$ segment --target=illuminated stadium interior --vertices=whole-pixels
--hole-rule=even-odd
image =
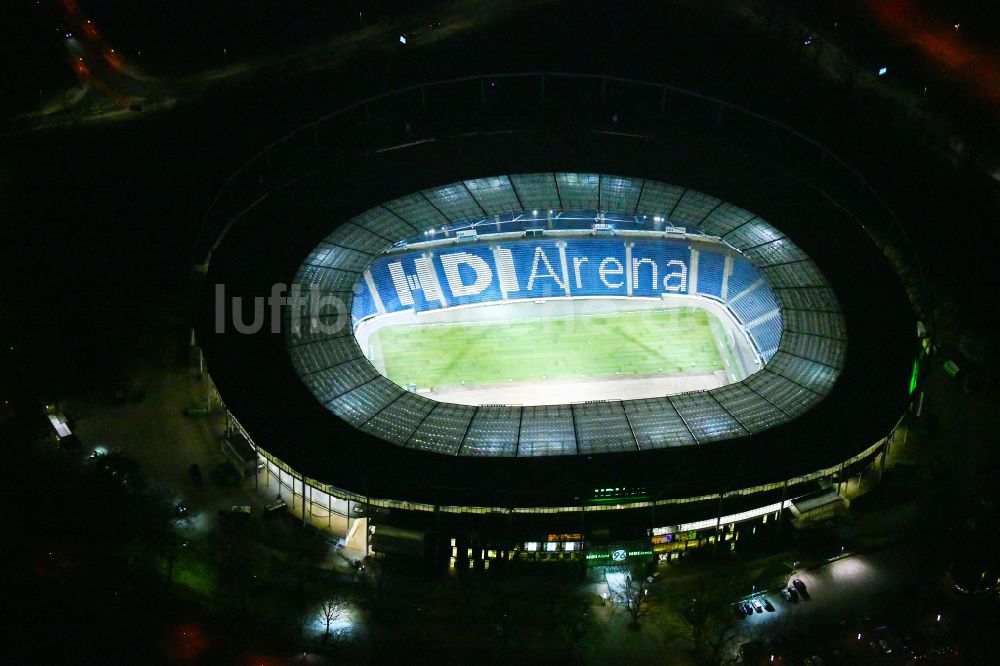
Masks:
[[[838,302],[818,268],[789,238],[752,213],[703,193],[655,181],[595,174],[539,173],[468,180],[419,192],[378,206],[338,226],[302,263],[295,282],[308,287],[300,312],[315,308],[320,326],[286,325],[287,346],[297,374],[326,408],[358,429],[407,448],[461,456],[545,456],[659,449],[737,438],[761,432],[804,414],[830,391],[845,361],[846,333]],[[342,318],[330,302],[350,303],[351,327],[330,325]]]
[[[552,210],[539,219],[532,212],[509,216],[523,228],[496,233],[504,224],[492,222],[459,230],[449,239],[418,243],[374,261],[357,284],[352,313],[359,345],[378,370],[398,384],[440,401],[470,404],[541,404],[602,399],[645,398],[715,388],[744,379],[774,355],[781,329],[779,306],[752,264],[713,243],[687,241],[679,227],[672,233],[681,239],[664,239],[664,231],[619,230],[610,216],[562,214]],[[745,331],[725,303],[731,302],[751,325]],[[540,225],[549,238],[523,238]],[[582,223],[599,229],[580,231]],[[600,353],[594,353],[594,341],[600,341]]]

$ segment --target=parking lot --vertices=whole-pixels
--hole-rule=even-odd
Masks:
[[[797,571],[789,578],[799,578],[807,591],[788,601],[777,591],[750,595],[742,601],[770,602],[773,611],[764,610],[742,617],[736,645],[751,641],[772,642],[790,636],[812,636],[814,628],[825,627],[824,635],[816,635],[817,644],[837,645],[834,649],[848,661],[863,657],[869,661],[896,663],[901,659],[899,641],[905,627],[928,626],[948,620],[956,601],[953,592],[942,575],[928,578],[926,563],[911,543],[889,547],[869,554],[846,554],[818,567]]]

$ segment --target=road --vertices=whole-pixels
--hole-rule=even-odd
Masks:
[[[537,8],[542,0],[486,0],[458,1],[434,8],[433,14],[403,16],[389,23],[375,23],[290,52],[237,61],[186,76],[169,78],[151,75],[114,48],[73,0],[48,1],[59,6],[56,12],[65,31],[63,35],[68,62],[78,79],[78,85],[43,103],[40,109],[15,119],[22,132],[88,122],[108,122],[135,119],[137,114],[168,110],[179,104],[200,101],[211,88],[228,81],[247,81],[266,72],[285,71],[312,71],[336,68],[360,51],[387,51],[423,48],[462,32],[473,31],[517,13]],[[412,37],[405,46],[400,44],[399,35],[427,22],[431,16],[441,25],[433,30],[424,30]]]
[[[859,3],[868,10],[873,18],[901,45],[915,47],[919,52],[942,76],[954,78],[969,93],[988,102],[996,109],[1000,109],[1000,52],[993,48],[964,39],[961,23],[935,15],[922,3],[918,3],[913,0],[895,0],[878,2],[863,0]]]

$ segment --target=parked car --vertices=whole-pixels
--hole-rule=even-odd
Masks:
[[[792,601],[792,596],[790,592],[790,589],[795,589],[793,588],[788,588],[780,590],[783,597],[786,601]]]
[[[792,582],[793,586],[801,593],[805,593],[807,588],[805,583],[799,578],[795,578]]]
[[[754,609],[757,613],[763,613],[764,609],[761,603],[757,600],[753,600],[752,604]]]
[[[775,608],[769,599],[765,598],[764,597],[763,604],[765,609],[769,612],[774,612]]]
[[[798,590],[792,586],[788,586],[785,591],[788,595],[788,598],[792,601],[798,600],[799,594]]]
[[[227,507],[218,509],[218,515],[221,520],[229,521],[242,520],[249,520],[252,513],[252,507],[249,505],[239,505],[235,504]]]
[[[742,606],[744,613],[748,616],[754,614],[754,609],[752,605],[748,602],[743,602]]]

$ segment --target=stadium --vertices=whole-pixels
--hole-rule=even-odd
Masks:
[[[853,476],[883,464],[920,373],[918,319],[926,321],[919,270],[896,218],[859,174],[824,147],[787,127],[725,102],[659,84],[564,73],[480,77],[424,84],[350,105],[273,143],[227,182],[208,213],[195,255],[203,277],[199,341],[232,430],[247,440],[260,463],[258,482],[274,489],[303,520],[329,524],[361,504],[375,520],[452,535],[470,525],[504,524],[512,544],[535,534],[571,533],[560,553],[602,531],[621,541],[639,534],[688,535],[695,542],[713,541],[738,523],[776,517],[796,499],[839,488]],[[281,309],[264,316],[267,296],[280,296]]]

